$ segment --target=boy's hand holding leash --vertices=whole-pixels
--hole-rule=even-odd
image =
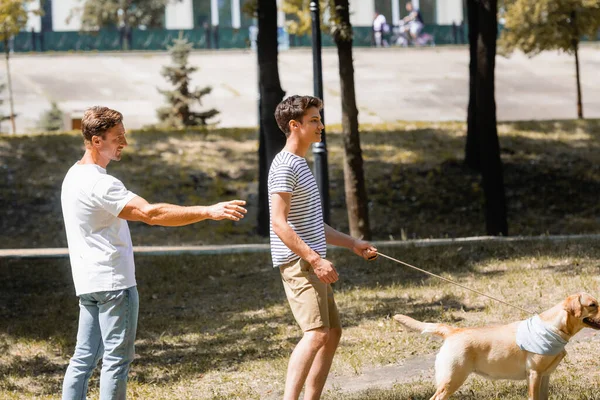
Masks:
[[[352,251],[359,256],[369,261],[376,259],[378,255],[377,250],[373,245],[368,242],[362,240],[356,239],[352,248]]]

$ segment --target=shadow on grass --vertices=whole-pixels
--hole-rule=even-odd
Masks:
[[[108,172],[118,178],[133,192],[152,202],[165,202],[184,205],[207,205],[228,199],[242,197],[248,201],[249,214],[241,222],[219,221],[206,221],[201,224],[176,228],[155,227],[139,223],[130,223],[133,240],[136,245],[172,245],[214,243],[215,231],[220,242],[227,242],[229,238],[236,237],[235,243],[259,242],[264,241],[253,234],[256,217],[256,206],[257,196],[251,193],[254,174],[256,155],[251,153],[236,152],[232,154],[231,149],[219,146],[213,136],[209,141],[203,133],[179,134],[148,134],[136,134],[120,162],[112,162],[108,167]],[[62,216],[60,196],[62,182],[67,171],[83,155],[84,149],[80,135],[64,134],[9,137],[0,138],[0,177],[0,206],[4,211],[0,223],[0,248],[66,247],[66,237]],[[199,155],[193,155],[193,162],[185,163],[180,151],[187,150],[185,140],[189,146],[196,145]],[[210,151],[202,152],[202,147],[207,143],[211,143]],[[177,142],[177,146],[168,144],[169,140]]]
[[[133,365],[133,378],[141,382],[166,383],[212,371],[231,371],[250,361],[286,358],[301,336],[287,305],[278,272],[271,268],[269,255],[256,253],[213,256],[186,256],[136,257],[136,264],[141,307],[137,349],[139,357]],[[45,342],[57,356],[49,360],[34,353],[19,358],[15,356],[0,369],[0,385],[7,388],[9,376],[27,377],[45,374],[42,392],[53,393],[59,388],[62,375],[73,349],[77,326],[78,310],[67,259],[4,259],[0,271],[0,341],[7,350],[10,343]],[[504,243],[464,244],[458,251],[456,246],[387,248],[379,249],[391,256],[415,263],[432,272],[448,276],[458,281],[477,274],[476,265],[487,260],[509,260],[517,257],[558,256],[571,253],[599,259],[596,243],[542,243]],[[373,262],[362,261],[348,251],[335,250],[329,256],[342,275],[335,291],[383,289],[392,285],[400,290],[432,283],[432,278],[383,259]],[[411,310],[409,314],[421,320],[439,319],[440,311],[456,310],[481,311],[465,306],[458,295],[446,295],[435,301],[425,301],[409,297],[387,298],[370,298],[367,291],[360,302],[371,305],[365,309],[341,308],[343,326],[352,327],[366,319],[375,320]],[[578,266],[547,266],[547,271],[559,275],[568,275]]]
[[[392,131],[363,131],[361,138],[369,200],[371,228],[375,239],[473,236],[485,233],[482,208],[483,198],[479,175],[463,167],[464,123],[439,123],[415,127],[401,126]],[[186,205],[211,203],[237,197],[248,200],[249,215],[239,223],[206,221],[199,225],[177,228],[150,227],[140,223],[130,224],[135,245],[163,245],[266,242],[254,234],[257,200],[257,150],[256,133],[246,130],[220,130],[207,133],[148,132],[132,134],[130,146],[119,163],[111,163],[108,169],[133,191],[153,202],[169,202]],[[600,231],[600,205],[596,196],[600,191],[600,120],[579,121],[536,121],[499,124],[510,234],[521,235],[587,233]],[[60,205],[60,186],[66,170],[82,155],[83,147],[79,135],[0,136],[0,206],[4,211],[0,224],[0,248],[43,247],[64,247],[66,243]],[[333,227],[343,231],[348,231],[342,161],[342,135],[332,133],[329,137],[331,210]]]

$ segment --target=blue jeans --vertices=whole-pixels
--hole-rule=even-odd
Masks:
[[[71,359],[64,378],[62,400],[85,400],[88,387],[88,381],[100,358],[103,358],[100,382],[100,400],[121,400],[126,398],[127,377],[130,364],[134,357],[134,344],[137,327],[139,302],[136,286],[121,290],[92,293],[81,295],[79,300],[80,310],[79,324],[75,352]]]

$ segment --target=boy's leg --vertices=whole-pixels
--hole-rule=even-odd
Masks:
[[[103,347],[98,317],[98,308],[97,303],[93,300],[92,295],[82,295],[79,300],[80,312],[76,347],[64,377],[62,396],[62,400],[85,400],[88,387],[88,381],[103,352]]]
[[[312,369],[317,355],[324,347],[328,340],[328,328],[321,327],[305,332],[302,338],[292,353],[288,365],[284,396],[284,400],[297,400],[308,375]]]
[[[323,390],[335,353],[341,339],[342,331],[340,318],[337,306],[335,302],[331,285],[327,285],[327,300],[330,329],[327,342],[318,352],[314,360],[310,371],[306,380],[306,387],[304,396],[304,400],[315,400],[319,399]]]
[[[104,352],[100,385],[100,400],[124,400],[126,397],[127,377],[130,365],[133,360],[135,352],[134,345],[137,327],[139,304],[137,288],[135,286],[124,290],[106,292],[103,301],[99,305],[99,315],[100,327],[105,350]]]
[[[334,301],[331,286],[320,281],[312,269],[309,263],[303,260],[280,267],[282,279],[288,300],[295,318],[304,333],[303,337],[292,353],[288,366],[284,399],[288,400],[297,399],[308,376],[313,376],[307,386],[307,391],[312,393],[321,391],[327,376],[333,355],[339,341],[339,334],[334,331],[333,339],[327,349],[323,349],[329,341],[329,327],[340,328],[339,315]],[[318,378],[314,375],[319,374]],[[321,376],[324,372],[325,376]]]
[[[315,400],[320,399],[333,359],[341,337],[342,328],[331,328],[329,331],[328,339],[325,345],[320,348],[313,361],[310,371],[306,380],[306,388],[304,396],[304,400]]]

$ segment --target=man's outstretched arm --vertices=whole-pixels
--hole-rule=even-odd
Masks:
[[[209,206],[182,206],[165,203],[150,204],[143,197],[137,196],[130,200],[117,217],[130,221],[140,221],[150,225],[171,226],[182,226],[192,224],[206,219],[217,220],[229,219],[228,220],[238,221],[243,218],[247,211],[243,206],[247,203],[242,200],[233,200],[219,203]]]

